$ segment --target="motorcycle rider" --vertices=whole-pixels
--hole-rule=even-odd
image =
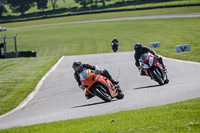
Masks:
[[[154,56],[159,62],[163,67],[165,71],[166,70],[165,65],[164,67],[163,61],[161,57],[157,55],[155,51],[147,47],[141,45],[143,44],[139,43],[136,43],[134,47],[135,51],[134,57],[135,59],[135,63],[136,67],[140,70],[142,67],[140,65],[139,61],[141,54],[146,53],[151,53],[153,56],[154,54]],[[144,71],[142,69],[140,75],[144,76],[145,75],[146,75]]]
[[[116,37],[114,37],[111,43],[113,44],[117,43],[118,45],[118,41]]]
[[[112,78],[108,71],[106,69],[102,70],[98,70],[98,68],[99,67],[88,64],[82,64],[82,62],[78,60],[77,60],[73,62],[72,68],[73,68],[75,72],[74,73],[74,77],[78,83],[79,89],[80,87],[83,91],[85,89],[83,88],[82,87],[82,82],[81,84],[79,73],[81,73],[84,69],[88,69],[93,70],[96,74],[100,74],[99,73],[103,76],[108,78],[113,84],[117,85],[119,82],[120,81],[116,81],[113,79]],[[95,95],[93,95],[87,91],[85,93],[85,97],[88,99],[92,98]]]
[[[117,43],[119,43],[116,37],[115,36],[111,43],[112,49],[113,49],[116,45],[118,49],[119,44]]]

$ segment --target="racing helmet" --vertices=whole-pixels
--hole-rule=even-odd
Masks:
[[[72,66],[75,72],[82,72],[83,70],[83,66],[81,61],[77,60],[75,62],[74,61]]]
[[[143,46],[142,45],[141,43],[136,43],[134,47],[135,51],[137,52],[141,51]]]

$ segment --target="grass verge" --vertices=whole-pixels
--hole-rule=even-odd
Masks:
[[[60,58],[55,56],[55,57],[48,58],[50,57],[34,58],[26,58],[10,59],[0,60],[0,89],[0,114],[3,114],[17,106],[17,105],[23,101],[30,92],[32,92],[35,87],[41,78],[42,77],[48,72],[48,68],[49,68]]]
[[[56,122],[41,124],[30,126],[9,128],[11,129],[0,130],[0,133],[49,133],[47,132],[56,133],[67,133],[65,132],[72,133],[127,133],[136,132],[160,133],[178,132],[185,133],[196,133],[200,131],[200,98],[196,98],[198,99],[189,100],[182,102],[175,103],[156,107],[151,107],[147,108],[128,111],[124,111],[116,113],[103,115],[70,120]]]

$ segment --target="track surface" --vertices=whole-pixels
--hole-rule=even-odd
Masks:
[[[157,83],[152,80],[148,77],[140,76],[138,71],[134,64],[133,52],[122,52],[120,53],[113,53],[89,55],[73,56],[64,57],[58,66],[46,79],[35,96],[22,108],[4,117],[0,118],[0,129],[16,126],[22,126],[61,120],[72,119],[84,117],[104,114],[127,110],[142,108],[167,104],[194,98],[200,97],[200,63],[188,62],[164,58],[164,62],[168,69],[168,75],[170,80],[169,84],[162,86],[158,86]],[[110,72],[114,79],[120,80],[120,85],[125,95],[124,100],[116,100],[106,103],[97,97],[88,100],[85,99],[83,91],[79,89],[75,80],[73,77],[73,70],[71,66],[73,62],[78,59],[84,62],[96,65],[101,69],[105,68]]]

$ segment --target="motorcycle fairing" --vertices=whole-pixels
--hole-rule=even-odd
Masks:
[[[88,73],[90,73],[90,69],[87,69],[85,67],[81,73],[79,73],[79,76],[81,80],[85,80],[87,77],[88,75],[89,77]]]
[[[116,97],[117,93],[118,94],[115,89],[114,86],[110,80],[103,76],[99,74],[92,73],[90,69],[85,69],[79,74],[82,84],[82,86],[86,89],[91,93],[93,94],[91,88],[92,90],[92,86],[97,83],[99,83],[106,87],[109,91],[110,94],[112,98]]]
[[[107,88],[108,88],[109,93],[112,98],[117,97],[115,96],[119,93],[116,93],[116,88],[115,90],[114,86],[110,80],[103,76],[102,75],[98,75],[97,78],[96,82],[99,83],[100,83]]]
[[[154,62],[154,57],[150,57],[149,59],[149,63],[148,63],[151,68]]]
[[[155,59],[153,62],[152,66],[153,64],[153,68],[154,67],[158,68],[162,70],[163,69],[162,65],[158,62],[159,61]]]

